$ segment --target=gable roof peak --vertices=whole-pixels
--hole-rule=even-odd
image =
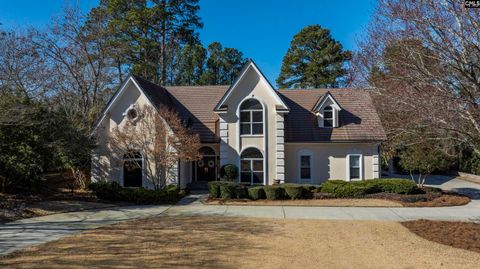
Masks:
[[[331,90],[327,90],[327,91],[323,96],[319,97],[318,101],[317,101],[312,109],[313,112],[318,112],[323,105],[324,105],[327,100],[331,100],[332,103],[340,110],[342,110],[342,108],[335,98],[333,96],[330,91]]]

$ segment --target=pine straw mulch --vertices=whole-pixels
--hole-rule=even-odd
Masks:
[[[402,222],[401,224],[417,235],[427,240],[450,246],[480,253],[480,224],[468,222],[439,221],[423,220],[416,220],[412,221]]]

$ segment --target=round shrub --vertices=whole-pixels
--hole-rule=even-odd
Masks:
[[[247,191],[245,186],[241,185],[236,185],[236,189],[235,191],[237,200],[238,199],[242,199],[247,198]]]
[[[303,194],[304,186],[295,184],[285,184],[282,186],[285,191],[285,193],[289,198],[294,199],[299,199],[303,197]]]
[[[232,183],[230,184],[225,183],[220,185],[220,197],[223,199],[229,199],[236,198],[236,193],[237,185]]]
[[[283,196],[283,188],[279,186],[264,186],[263,188],[265,192],[266,198],[266,199],[273,200],[278,200],[282,198]]]
[[[265,193],[263,187],[264,186],[255,186],[253,187],[249,187],[248,190],[248,197],[253,200],[264,199],[265,199]]]
[[[223,165],[220,170],[220,176],[221,178],[229,181],[233,181],[238,178],[238,174],[239,174],[237,166],[236,166],[233,164],[225,164],[227,165]]]
[[[219,198],[220,196],[220,182],[218,181],[211,181],[213,182],[208,182],[209,196],[211,198]]]

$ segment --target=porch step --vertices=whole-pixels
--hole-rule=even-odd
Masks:
[[[208,182],[192,182],[188,184],[187,183],[187,187],[191,190],[208,190]]]

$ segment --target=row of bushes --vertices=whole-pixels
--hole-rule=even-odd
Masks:
[[[100,182],[91,183],[89,187],[99,199],[111,201],[123,202],[139,204],[170,204],[175,203],[184,196],[177,185],[169,185],[163,189],[159,190],[153,190],[142,188],[125,188],[121,186],[116,182],[109,182],[104,181]]]
[[[253,200],[264,199],[274,200],[283,199],[310,199],[314,197],[316,193],[328,194],[332,197],[341,198],[353,198],[362,197],[368,194],[379,193],[413,194],[422,192],[413,181],[401,179],[377,179],[372,180],[353,182],[348,182],[340,180],[330,180],[318,186],[305,184],[295,184],[291,183],[263,186],[246,186],[232,182],[222,181],[209,182],[209,194],[211,198],[232,199],[241,199],[248,198]]]

